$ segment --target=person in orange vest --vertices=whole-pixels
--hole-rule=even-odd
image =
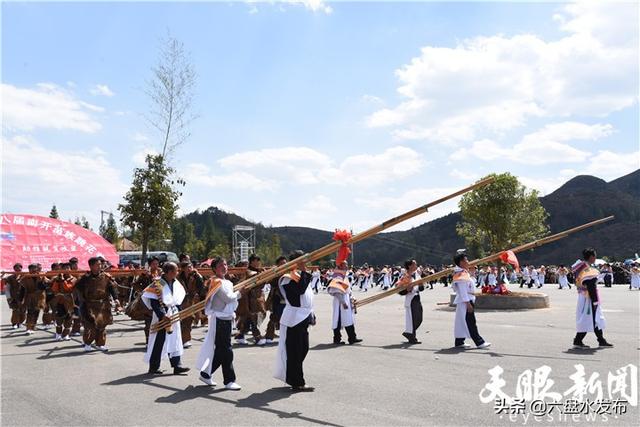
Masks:
[[[70,264],[64,263],[60,265],[61,271],[59,275],[54,277],[51,284],[52,299],[49,305],[52,307],[56,326],[56,333],[55,337],[56,341],[66,340],[70,340],[70,333],[74,308],[74,299],[73,294],[76,278],[64,272],[70,270]]]

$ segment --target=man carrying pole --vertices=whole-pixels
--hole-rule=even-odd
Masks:
[[[308,327],[315,324],[315,316],[313,312],[313,290],[309,287],[312,277],[310,273],[306,271],[306,264],[303,260],[297,264],[299,271],[295,270],[283,276],[279,282],[281,293],[285,299],[286,305],[281,318],[280,337],[274,377],[288,383],[294,392],[305,392],[314,391],[313,387],[307,386],[304,377],[303,364],[309,349],[309,340]],[[290,261],[296,260],[303,255],[302,251],[296,251],[289,256]]]
[[[583,259],[575,262],[572,266],[572,270],[576,279],[576,286],[578,293],[578,297],[576,313],[576,335],[573,342],[574,348],[579,349],[587,349],[590,347],[582,342],[588,332],[594,332],[597,338],[600,347],[613,347],[613,345],[607,342],[603,335],[603,331],[606,324],[602,311],[599,295],[597,289],[597,281],[599,272],[596,268],[592,266],[596,259],[596,251],[592,248],[583,249]]]
[[[452,289],[457,293],[454,302],[456,309],[454,328],[455,347],[465,349],[471,348],[470,344],[465,344],[465,338],[471,338],[479,349],[488,348],[491,344],[483,339],[480,335],[476,324],[475,311],[475,307],[474,282],[469,272],[469,262],[465,253],[457,253],[453,258],[455,266],[454,269]]]

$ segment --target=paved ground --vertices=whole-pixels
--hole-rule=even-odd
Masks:
[[[570,346],[574,331],[575,291],[560,290],[549,284],[544,289],[550,296],[551,308],[520,312],[478,312],[480,333],[493,344],[490,350],[455,351],[451,349],[454,312],[435,303],[448,301],[449,289],[438,285],[437,289],[424,291],[425,322],[419,331],[420,345],[406,346],[401,335],[404,323],[402,298],[396,296],[362,308],[357,316],[357,330],[364,341],[361,345],[336,347],[330,346],[330,297],[322,294],[315,299],[319,322],[311,331],[311,350],[305,364],[306,381],[317,388],[315,393],[290,394],[271,374],[276,352],[275,346],[264,348],[246,346],[235,349],[235,368],[243,391],[232,392],[202,386],[195,375],[148,377],[142,359],[144,348],[143,331],[138,323],[117,317],[108,334],[109,353],[83,353],[78,339],[61,343],[53,342],[53,332],[41,331],[30,337],[10,329],[6,302],[0,301],[2,308],[2,425],[378,425],[449,425],[572,424],[572,420],[548,419],[539,422],[519,416],[515,422],[495,414],[493,403],[482,404],[478,395],[490,378],[488,370],[498,365],[504,370],[505,393],[515,397],[518,376],[526,370],[549,366],[554,383],[550,390],[562,393],[574,384],[569,378],[575,371],[574,365],[582,364],[588,376],[599,372],[607,398],[607,373],[629,364],[638,366],[640,293],[621,286],[601,290],[608,324],[606,335],[616,348],[576,352]],[[629,406],[627,415],[609,418],[607,425],[632,425],[638,422],[638,407]],[[195,345],[187,351],[183,362],[193,367],[204,333],[204,329],[196,329]],[[592,333],[585,341],[596,344]],[[220,372],[214,378],[221,383]]]

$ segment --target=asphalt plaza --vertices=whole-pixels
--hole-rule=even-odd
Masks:
[[[317,388],[313,393],[290,393],[288,387],[272,377],[277,346],[234,346],[234,365],[242,391],[224,391],[220,371],[213,375],[219,386],[214,388],[202,385],[194,371],[182,376],[172,376],[167,360],[162,363],[165,375],[150,377],[142,360],[145,347],[142,324],[119,315],[108,329],[108,353],[82,351],[80,337],[56,343],[52,329],[26,337],[24,330],[12,331],[6,301],[2,301],[2,425],[438,425],[568,425],[582,423],[585,419],[532,417],[521,414],[511,418],[506,414],[496,414],[495,403],[482,403],[480,395],[492,379],[488,371],[499,365],[506,395],[515,396],[519,377],[548,366],[549,391],[564,393],[576,385],[571,378],[582,365],[588,379],[596,373],[607,396],[609,374],[629,365],[635,366],[635,378],[627,378],[627,393],[631,393],[634,379],[637,400],[640,294],[623,285],[600,289],[607,326],[605,337],[616,346],[609,349],[574,350],[571,345],[575,330],[576,290],[559,290],[556,285],[545,285],[543,291],[550,296],[551,308],[525,311],[477,311],[480,334],[493,345],[488,350],[453,350],[453,309],[436,303],[448,302],[450,289],[437,284],[435,289],[421,293],[425,320],[417,335],[423,344],[407,345],[401,334],[404,329],[403,297],[394,296],[361,308],[356,317],[356,329],[363,343],[336,347],[331,342],[331,296],[321,293],[315,299],[318,324],[310,330],[310,351],[304,364],[307,383]],[[607,425],[637,425],[639,407],[627,404],[625,414],[607,416]],[[183,363],[192,369],[205,333],[204,327],[193,330],[194,345],[185,351]],[[356,299],[379,291],[375,289],[365,293],[355,290]],[[596,346],[595,335],[588,334],[585,343]]]

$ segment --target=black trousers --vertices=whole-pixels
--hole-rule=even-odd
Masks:
[[[420,300],[418,297],[414,297],[411,302],[410,308],[412,317],[412,321],[413,331],[412,335],[415,339],[417,330],[421,325],[423,321],[423,308]]]
[[[157,333],[149,363],[149,371],[155,371],[159,369],[161,360],[162,353],[162,349],[166,338],[166,331],[163,329],[157,332]],[[181,366],[181,360],[180,356],[177,356],[169,358],[171,366],[175,368]]]
[[[334,343],[339,343],[342,337],[341,332],[341,311],[339,308],[338,314],[338,318],[337,327],[333,331],[333,339]],[[349,326],[344,326],[350,343],[354,342],[357,338],[354,325]]]
[[[465,321],[470,334],[472,339],[477,346],[483,344],[485,341],[479,334],[476,322],[475,314],[475,310],[472,312],[466,312]],[[455,338],[455,344],[456,346],[464,344],[466,338]],[[472,301],[471,306],[475,307]]]
[[[308,331],[309,319],[307,318],[294,327],[287,327],[286,340],[285,345],[287,354],[286,369],[286,383],[294,387],[299,387],[305,385],[303,370],[303,363],[309,350],[309,336]]]
[[[606,287],[611,287],[612,285],[612,276],[608,274],[607,273],[604,277],[604,283]]]
[[[216,319],[216,326],[215,349],[210,371],[212,375],[221,365],[223,376],[223,381],[225,385],[236,381],[236,377],[233,365],[233,358],[234,358],[231,341],[232,329],[232,320],[228,320]],[[207,378],[210,376],[205,372],[200,372],[203,377]]]
[[[607,342],[606,341],[603,335],[603,331],[597,327],[595,319],[597,306],[591,303],[592,313],[592,319],[594,327],[594,333],[596,336],[599,343]],[[577,332],[574,340],[574,344],[579,344],[583,342],[583,340],[586,336],[587,332]]]

